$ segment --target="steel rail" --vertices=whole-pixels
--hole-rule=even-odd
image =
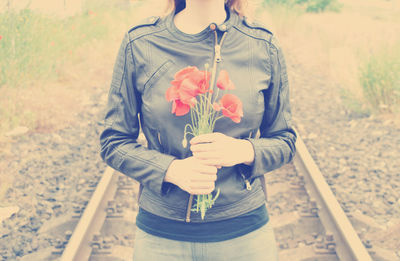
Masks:
[[[372,261],[371,257],[365,248],[350,222],[330,189],[319,169],[312,158],[299,134],[295,145],[297,152],[294,159],[294,163],[297,170],[304,176],[306,187],[310,194],[317,202],[319,209],[318,214],[325,229],[333,234],[336,244],[336,253],[340,260]],[[62,261],[89,260],[92,250],[90,242],[94,234],[99,232],[106,218],[106,210],[107,198],[112,198],[116,191],[117,187],[117,182],[115,182],[118,176],[112,168],[108,167],[102,177],[71,237],[60,259]]]
[[[61,261],[75,261],[89,260],[92,250],[90,243],[94,234],[99,232],[105,220],[107,214],[105,210],[107,202],[107,198],[113,198],[117,188],[117,184],[116,180],[118,176],[112,168],[108,167],[107,168],[96,188],[75,229],[61,257]]]
[[[365,261],[372,261],[371,257],[361,241],[346,215],[340,206],[329,186],[307,149],[303,141],[299,135],[297,135],[296,148],[297,152],[294,161],[295,166],[297,170],[304,175],[306,187],[310,194],[317,202],[319,209],[318,214],[325,229],[333,234],[336,244],[336,253],[340,260],[346,261],[350,260]]]

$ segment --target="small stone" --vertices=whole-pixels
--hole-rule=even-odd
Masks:
[[[0,208],[0,223],[4,220],[8,219],[9,218],[13,215],[17,213],[19,211],[19,207],[17,206],[11,206],[7,207],[4,207]]]

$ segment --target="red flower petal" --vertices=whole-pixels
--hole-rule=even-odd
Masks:
[[[196,97],[198,94],[198,86],[190,79],[186,79],[184,80],[183,80],[178,92],[179,92],[179,97],[182,102],[186,104],[191,104],[192,98]]]
[[[222,107],[222,112],[224,116],[231,118],[233,122],[239,123],[243,114],[242,103],[238,97],[232,94],[226,94],[221,98],[220,103]]]
[[[166,90],[165,96],[168,101],[173,101],[172,108],[172,112],[178,116],[184,115],[190,111],[190,107],[195,106],[197,102],[196,98],[199,94],[206,93],[209,88],[210,73],[208,72],[198,70],[198,68],[194,66],[190,66],[183,69],[177,72],[174,77],[174,80],[171,81],[171,87]]]
[[[198,93],[206,93],[209,88],[210,72],[200,71],[194,71],[196,72],[192,72],[189,76],[190,78],[197,86]]]
[[[190,106],[179,101],[180,100],[175,100],[174,102],[173,100],[172,113],[175,113],[176,116],[182,116],[186,114],[190,111]]]
[[[179,95],[177,91],[177,88],[174,86],[170,86],[172,87],[168,88],[165,94],[167,101],[172,101],[178,99],[179,99]]]
[[[175,74],[174,79],[180,81],[188,77],[186,76],[193,72],[198,71],[199,71],[197,67],[195,66],[190,66],[188,67],[187,67],[179,71]]]
[[[229,75],[227,71],[225,70],[221,70],[219,74],[219,76],[217,80],[217,87],[223,90],[230,90],[235,89],[235,87],[233,83],[229,78]]]

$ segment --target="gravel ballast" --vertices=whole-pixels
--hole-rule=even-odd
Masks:
[[[351,113],[342,104],[338,90],[314,72],[306,71],[297,60],[286,53],[291,89],[291,98],[293,118],[296,127],[346,213],[360,212],[374,220],[388,236],[374,239],[370,243],[385,246],[384,241],[393,250],[400,249],[400,243],[395,234],[389,232],[400,225],[400,128],[390,117],[362,116]],[[51,133],[29,133],[11,138],[12,145],[7,157],[6,172],[14,178],[12,186],[6,193],[1,207],[11,207],[15,213],[3,220],[0,229],[0,256],[5,260],[16,260],[25,255],[51,247],[57,244],[51,236],[40,233],[42,227],[57,218],[72,215],[75,207],[83,202],[88,195],[86,188],[98,180],[106,167],[100,158],[98,137],[100,130],[108,89],[106,85],[104,88],[94,88],[92,98],[86,106],[86,111],[76,116],[76,123],[68,128]]]

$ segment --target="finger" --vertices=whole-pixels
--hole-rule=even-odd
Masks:
[[[212,159],[219,158],[218,153],[217,153],[213,151],[208,151],[206,152],[193,152],[193,156],[197,159],[201,161],[208,160]]]
[[[192,145],[200,143],[204,143],[216,141],[222,137],[220,136],[225,134],[214,132],[216,133],[201,134],[203,135],[195,136],[195,137],[191,139],[190,144]]]
[[[196,160],[193,162],[192,169],[197,172],[204,173],[215,174],[217,171],[217,167],[216,169],[215,165],[206,164],[206,162],[205,160],[201,160],[194,157],[192,158]]]
[[[208,194],[212,192],[215,188],[215,187],[214,183],[207,186],[195,186],[190,188],[188,192],[191,194],[199,195],[202,194]]]
[[[192,177],[190,180],[191,182],[195,182],[200,184],[202,183],[206,183],[215,182],[217,178],[217,176],[216,174],[212,175],[208,175],[200,174],[200,175]]]
[[[197,195],[206,195],[211,193],[214,189],[209,189],[205,190],[194,190],[189,192],[190,194]]]
[[[190,146],[190,150],[193,152],[202,152],[215,151],[216,149],[215,143],[198,143],[200,144],[195,144]]]
[[[210,165],[207,166],[210,168],[205,169],[203,168],[198,170],[199,174],[202,175],[216,175],[218,170],[215,166],[210,164]]]
[[[197,182],[193,183],[188,187],[192,190],[206,190],[211,189],[212,191],[215,187],[215,182],[211,181],[213,182]]]
[[[208,158],[200,159],[199,157],[200,164],[204,166],[211,166],[215,168],[217,171],[217,166],[225,166],[224,161],[224,160],[219,157],[216,157],[212,158]]]

